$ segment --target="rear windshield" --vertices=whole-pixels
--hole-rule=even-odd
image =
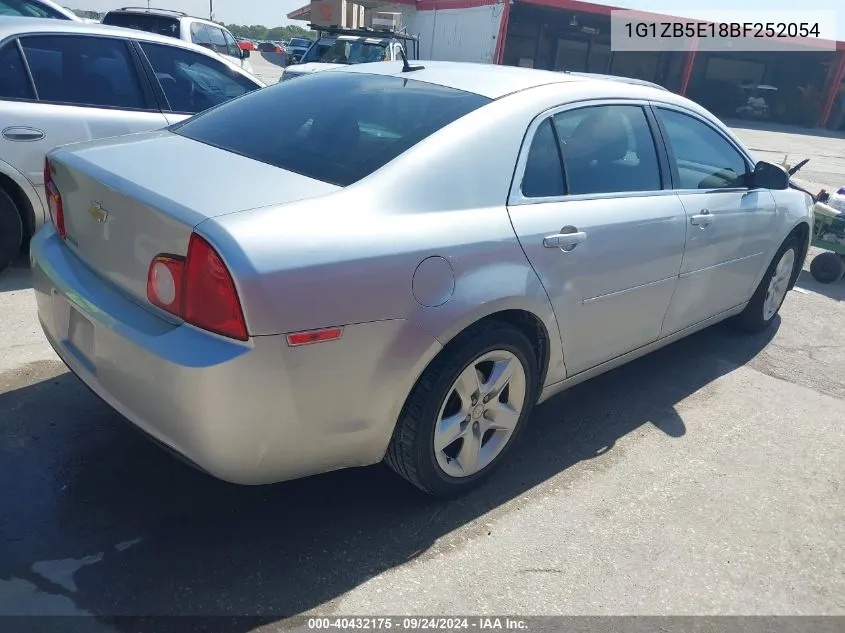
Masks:
[[[290,40],[290,46],[299,47],[307,47],[311,45],[312,41],[308,39],[299,39],[295,38]]]
[[[311,47],[302,59],[302,63],[320,62],[325,63],[352,64],[377,62],[386,61],[388,54],[387,41],[374,41],[341,39],[333,40],[325,39],[319,41],[315,46]]]
[[[328,71],[305,76],[250,93],[171,127],[171,131],[189,138],[315,179],[341,186],[347,186],[367,176],[422,140],[454,121],[490,102],[489,98],[455,89],[399,77]]]
[[[180,37],[180,23],[178,19],[166,16],[151,14],[123,13],[118,13],[110,12],[103,18],[102,23],[108,25],[118,26],[178,38]]]

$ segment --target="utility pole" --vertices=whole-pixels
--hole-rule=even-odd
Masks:
[[[213,10],[213,0],[209,0],[209,9],[210,19],[212,22],[214,17]]]

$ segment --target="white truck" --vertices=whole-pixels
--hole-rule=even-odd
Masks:
[[[316,27],[311,24],[311,28],[318,31],[318,37],[299,61],[286,67],[281,77],[280,82],[304,75],[345,65],[386,61],[401,61],[403,52],[408,60],[418,59],[419,41],[416,36],[389,31],[382,31],[374,29],[345,29],[333,27]]]

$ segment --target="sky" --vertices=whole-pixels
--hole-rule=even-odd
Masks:
[[[308,0],[212,0],[215,20],[231,24],[260,24],[269,27],[297,24],[305,27],[305,22],[287,20],[286,14],[308,3]],[[146,0],[54,0],[59,4],[75,9],[92,10],[101,12],[126,6],[146,6]],[[178,10],[200,17],[209,17],[209,0],[151,0],[151,6]]]
[[[597,3],[607,4],[622,8],[666,13],[686,17],[696,17],[697,12],[705,11],[742,9],[744,13],[759,9],[759,20],[763,21],[769,11],[789,11],[796,17],[789,20],[796,20],[802,13],[794,8],[801,5],[793,0],[746,0],[742,4],[732,0],[591,0]],[[305,24],[287,20],[286,14],[306,4],[308,0],[212,0],[215,18],[226,23],[247,24],[261,24],[270,27],[288,24]],[[187,13],[203,17],[209,14],[209,0],[153,0],[151,5],[181,10]],[[60,4],[73,8],[103,11],[131,4],[124,0],[58,0]],[[809,5],[814,10],[835,11],[843,0],[813,0]],[[836,27],[837,39],[845,41],[845,5],[836,15]],[[143,6],[146,0],[136,0],[135,4]]]

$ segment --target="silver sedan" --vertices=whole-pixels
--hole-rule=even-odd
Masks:
[[[427,493],[449,496],[478,485],[502,462],[530,417],[533,406],[568,387],[729,317],[751,333],[770,326],[801,268],[811,231],[811,198],[791,185],[782,167],[755,160],[735,136],[707,111],[680,96],[647,86],[512,67],[430,62],[414,67],[388,62],[332,70],[251,93],[165,130],[55,149],[48,157],[45,174],[52,219],[31,242],[39,315],[44,331],[63,361],[97,394],[142,430],[205,471],[233,483],[260,484],[385,461],[400,475]]]

